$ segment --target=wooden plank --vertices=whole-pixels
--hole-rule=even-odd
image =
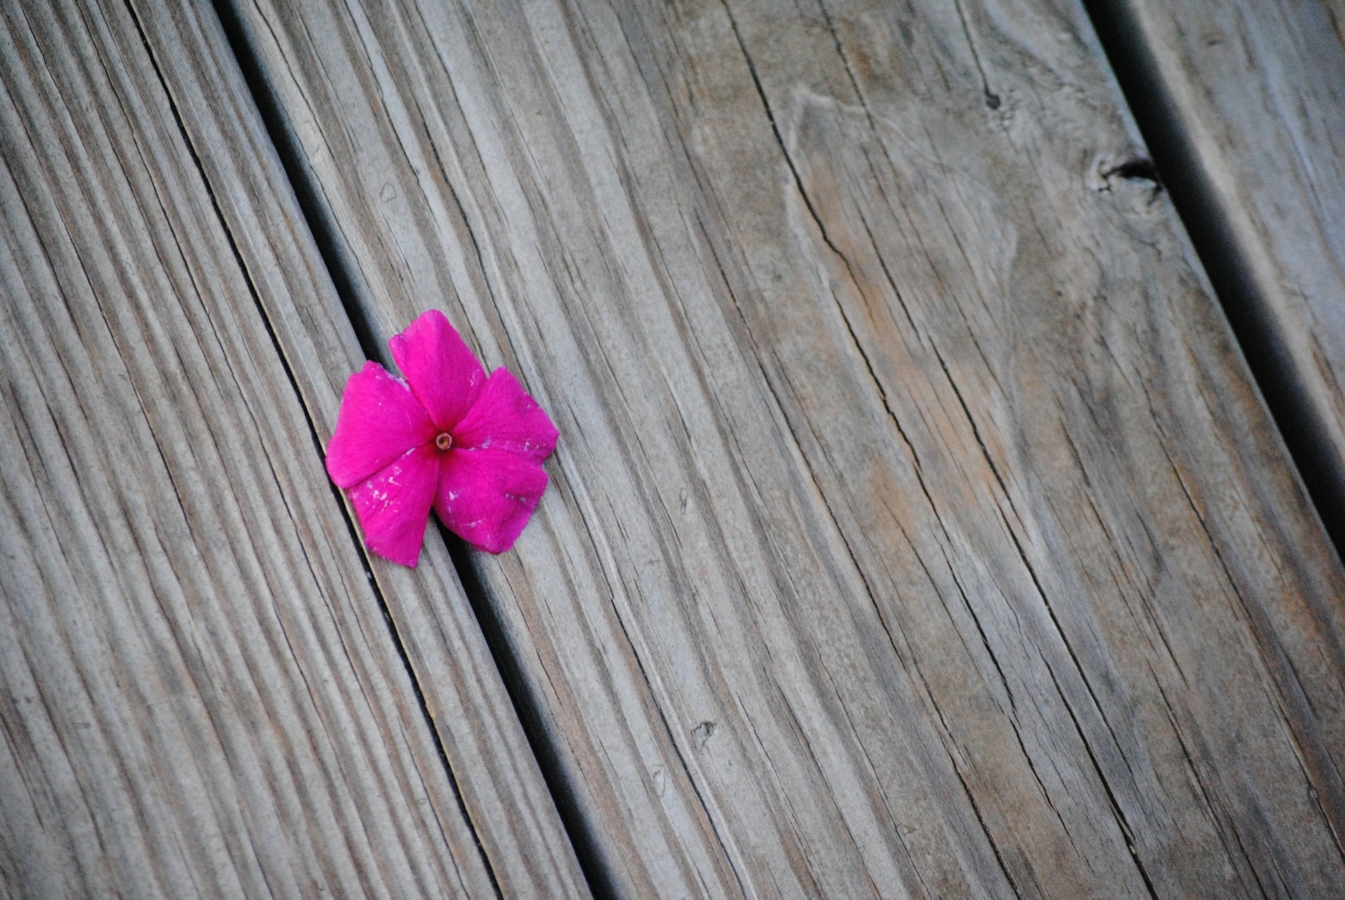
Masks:
[[[1317,896],[1345,882],[1339,766],[1345,677],[1339,602],[1345,578],[1286,458],[1165,194],[1140,177],[1144,150],[1081,7],[1040,2],[845,4],[551,2],[378,6],[331,0],[295,8],[248,0],[239,11],[331,223],[356,296],[381,341],[429,305],[443,307],[492,365],[510,364],[561,425],[553,487],[513,554],[472,561],[502,619],[613,888],[627,895]]]
[[[1273,410],[1286,427],[1286,436],[1336,544],[1345,541],[1345,27],[1345,3],[1298,0],[1275,2],[1198,2],[1175,5],[1149,0],[1098,0],[1096,10],[1128,76],[1140,123],[1164,152],[1159,161],[1173,170],[1168,179],[1195,237]]]
[[[216,15],[200,4],[132,3],[210,192],[252,281],[315,432],[324,439],[332,433],[345,379],[364,362],[352,329],[255,108]],[[571,846],[452,562],[441,543],[429,547],[416,571],[373,563],[376,585],[403,645],[462,799],[501,890],[506,896],[581,897],[589,893]]]
[[[347,517],[323,470],[315,430],[329,431],[339,384],[313,380],[303,352],[352,368],[360,356],[210,9],[159,7],[62,2],[5,8],[0,19],[1,284],[0,323],[0,549],[0,881],[7,896],[374,895],[562,896],[586,893],[548,797],[448,559],[428,567],[421,578],[371,582]],[[425,686],[422,702],[380,605],[379,589],[400,626],[435,617],[405,648]],[[136,17],[159,45],[180,41],[157,61],[179,78],[176,99],[167,94]],[[229,168],[203,165],[181,127],[229,153]],[[269,331],[288,336],[299,319],[309,344],[288,343],[283,360]],[[421,702],[441,722],[438,741]],[[311,419],[299,395],[322,408]]]

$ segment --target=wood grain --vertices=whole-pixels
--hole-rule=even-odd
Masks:
[[[345,379],[364,362],[353,331],[256,110],[215,13],[201,6],[135,2],[145,38],[167,87],[206,185],[253,284],[314,431],[324,440],[332,433]],[[374,558],[366,559],[435,725],[439,741],[496,881],[506,896],[587,897],[588,888],[474,614],[443,543],[432,540],[415,571]]]
[[[356,536],[323,471],[315,428],[329,432],[340,382],[323,379],[361,356],[209,8],[64,2],[4,8],[0,30],[0,233],[0,405],[0,595],[0,893],[16,896],[559,896],[585,893],[569,848],[449,561],[443,557],[414,576],[369,578]],[[380,607],[380,589],[398,626],[419,625],[433,604],[434,622],[406,642],[423,701]],[[183,123],[229,161],[223,167],[189,143]],[[158,67],[174,74],[181,76],[170,99]],[[157,61],[147,52],[147,34],[163,50]],[[287,338],[283,360],[270,331]],[[438,741],[421,702],[440,723]],[[292,340],[297,320],[308,343]]]
[[[1267,399],[1276,415],[1290,422],[1286,434],[1337,544],[1345,538],[1345,36],[1337,11],[1317,0],[1282,2],[1187,3],[1177,6],[1146,0],[1107,0],[1096,5],[1115,23],[1117,38],[1146,70],[1136,96],[1142,126],[1162,129],[1180,168],[1170,180],[1175,197],[1208,235],[1204,248],[1216,286],[1234,308],[1240,338],[1259,377],[1267,381]]]
[[[503,621],[614,890],[628,896],[1322,896],[1345,881],[1342,737],[1341,569],[1287,460],[1165,194],[1135,172],[1145,153],[1080,6],[1041,2],[846,4],[538,2],[370,7],[330,0],[297,8],[250,0],[238,9],[338,239],[341,263],[380,342],[429,305],[444,308],[491,364],[510,364],[561,425],[552,489],[512,555],[472,560]]]

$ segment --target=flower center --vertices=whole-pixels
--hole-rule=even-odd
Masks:
[[[453,443],[452,435],[449,432],[439,433],[435,440],[436,447],[441,451],[447,451],[452,447]]]

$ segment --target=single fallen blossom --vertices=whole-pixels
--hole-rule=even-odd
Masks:
[[[442,312],[430,309],[388,343],[404,381],[370,360],[347,381],[335,431],[327,449],[326,468],[333,481],[348,492],[370,549],[390,560],[413,568],[417,563],[431,507],[449,529],[476,548],[498,554],[510,549],[528,521],[549,481],[540,463],[553,451],[559,433],[547,415],[504,367],[489,375]]]

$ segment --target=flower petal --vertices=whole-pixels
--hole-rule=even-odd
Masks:
[[[430,310],[424,313],[402,332],[390,339],[389,346],[398,367],[440,431],[451,431],[471,407],[486,380],[485,369],[440,310]]]
[[[441,456],[441,473],[434,508],[447,527],[477,549],[499,554],[510,549],[528,521],[548,483],[548,476],[540,466],[526,458],[507,451],[489,449],[485,450],[453,450]]]
[[[437,432],[426,410],[402,381],[393,377],[377,363],[370,361],[350,377],[345,388],[334,434],[327,447],[326,466],[330,476],[340,488],[349,488],[384,468],[414,447],[433,441]]]
[[[373,551],[390,560],[411,567],[416,567],[440,473],[440,456],[432,444],[413,449],[350,491],[349,495],[365,534],[366,545]]]
[[[465,449],[472,448],[502,450],[521,455],[535,462],[543,460],[554,450],[559,433],[547,414],[523,388],[509,371],[500,367],[492,373],[473,405],[453,432],[455,444]]]

